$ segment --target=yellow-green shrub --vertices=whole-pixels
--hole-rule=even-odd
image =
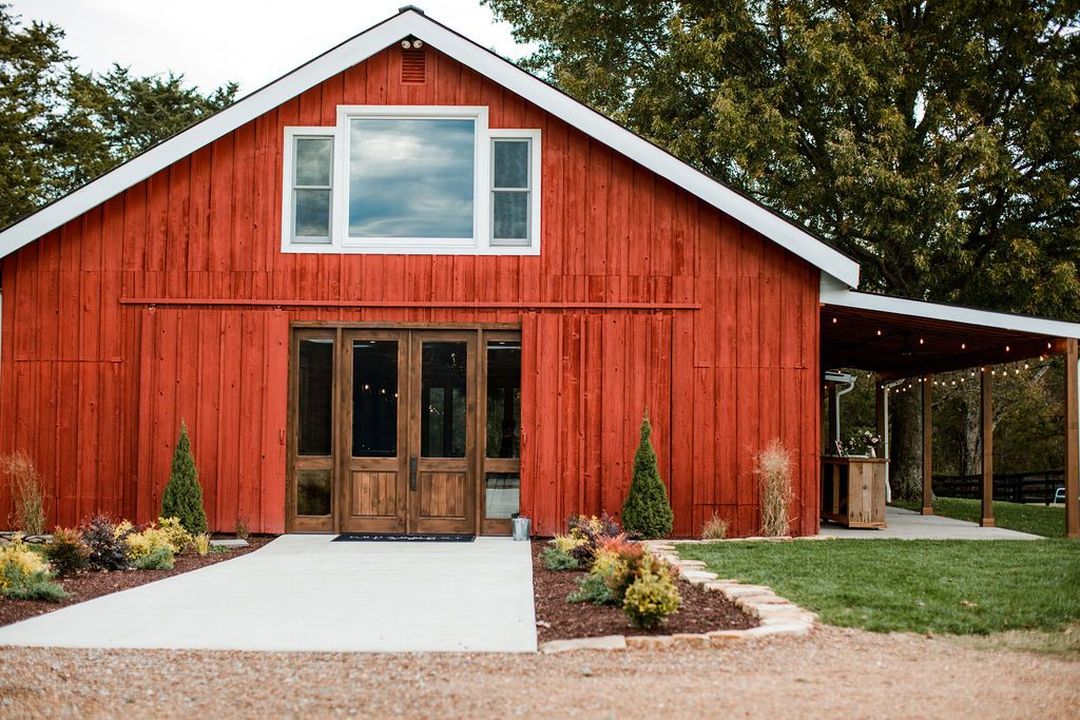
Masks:
[[[187,551],[193,545],[193,537],[182,525],[179,518],[175,517],[163,517],[158,520],[157,527],[168,536],[169,543],[172,547],[174,554],[179,555]]]
[[[194,536],[193,541],[194,546],[199,556],[205,556],[209,553],[211,545],[211,535],[208,533],[201,533]]]
[[[643,558],[636,579],[626,591],[623,602],[623,609],[634,626],[645,629],[651,629],[657,627],[669,616],[677,611],[682,602],[672,574],[666,563],[646,553]]]
[[[596,552],[590,573],[601,578],[606,586],[613,594],[615,600],[620,599],[631,573],[631,569],[628,563],[616,552],[609,550],[601,549]]]
[[[129,534],[126,538],[128,556],[133,563],[137,563],[140,559],[166,550],[170,556],[174,554],[172,545],[166,532],[159,528],[150,526],[139,532]]]
[[[129,520],[122,520],[121,522],[115,525],[113,531],[114,537],[121,539],[134,532],[134,526]]]
[[[553,539],[549,541],[549,545],[554,547],[561,552],[570,554],[575,549],[584,545],[589,541],[585,538],[572,534],[568,535],[556,535]]]
[[[45,559],[38,553],[31,550],[17,538],[10,546],[0,546],[0,590],[7,589],[11,583],[11,575],[15,573],[28,576],[38,573],[45,573],[49,572],[49,566]]]

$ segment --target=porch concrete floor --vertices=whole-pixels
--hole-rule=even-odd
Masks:
[[[924,516],[916,512],[887,505],[886,512],[887,527],[882,529],[854,529],[822,521],[820,535],[842,538],[879,539],[925,539],[948,540],[1040,540],[1040,536],[1002,528],[985,528],[973,523],[934,515]]]
[[[395,542],[332,542],[330,535],[285,535],[249,555],[85,602],[1,628],[0,645],[102,648],[147,648],[300,651],[536,651],[536,640],[530,544],[503,538],[478,538],[472,543]]]

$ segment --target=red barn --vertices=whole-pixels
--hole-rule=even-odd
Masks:
[[[506,533],[514,511],[532,517],[538,534],[554,534],[572,512],[619,511],[627,489],[640,419],[647,409],[679,536],[692,535],[714,512],[731,521],[733,534],[753,534],[758,523],[753,458],[775,437],[794,453],[794,533],[813,534],[819,526],[821,285],[856,287],[859,266],[809,234],[411,8],[379,24],[0,233],[3,304],[0,343],[0,451],[25,450],[36,461],[46,485],[50,524],[71,525],[98,510],[144,522],[157,516],[180,423],[190,431],[211,528],[230,531],[240,519],[253,532],[314,531]],[[7,487],[0,489],[0,509],[13,505]]]

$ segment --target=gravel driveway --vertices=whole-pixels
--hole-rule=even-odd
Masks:
[[[0,717],[304,717],[569,718],[709,718],[735,714],[744,717],[780,718],[983,717],[1075,718],[1080,702],[1080,664],[1043,656],[965,648],[949,641],[824,628],[807,638],[774,640],[731,649],[656,652],[578,653],[549,656],[493,654],[313,654],[0,648]]]

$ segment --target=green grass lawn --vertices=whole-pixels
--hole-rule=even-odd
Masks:
[[[1060,506],[1029,505],[995,500],[994,505],[995,526],[1055,538],[1065,537],[1065,508]],[[939,497],[933,501],[934,513],[945,517],[979,523],[981,516],[981,501],[974,499],[966,499]],[[893,501],[895,506],[917,511],[921,509],[921,502]]]
[[[831,540],[821,541],[685,544],[678,546],[683,559],[701,559],[722,577],[772,587],[778,594],[818,613],[824,623],[877,631],[907,631],[979,635],[1017,629],[1057,630],[1080,619],[1080,542],[1065,540],[1023,541]]]

